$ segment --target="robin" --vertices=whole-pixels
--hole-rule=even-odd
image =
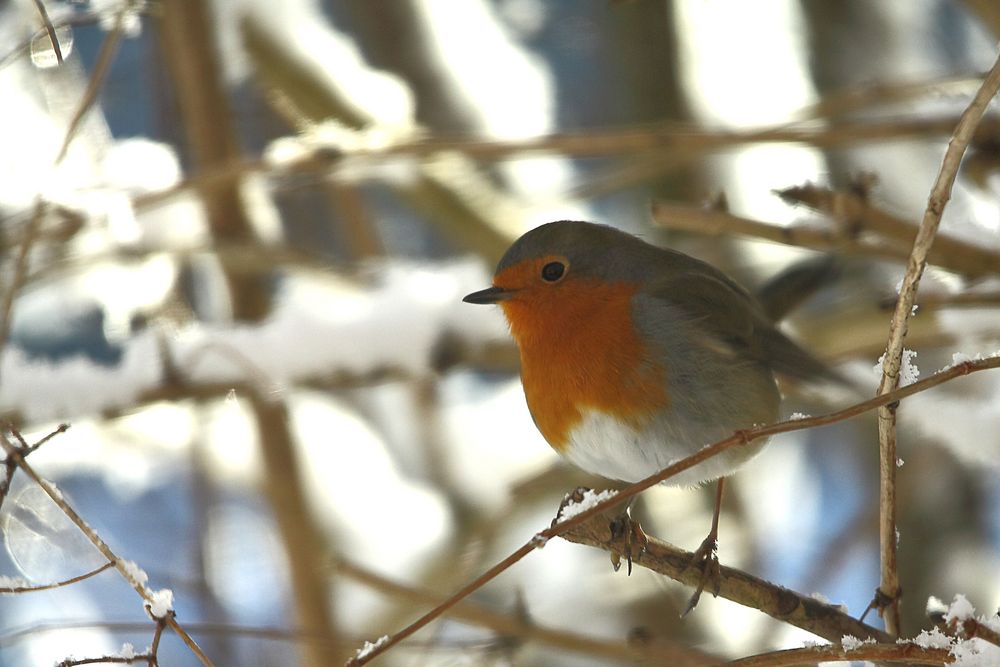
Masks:
[[[652,245],[612,227],[585,222],[559,221],[537,227],[517,239],[498,263],[491,287],[465,296],[465,303],[501,305],[520,353],[522,381],[528,408],[539,431],[556,452],[590,473],[627,482],[643,479],[740,429],[777,420],[780,400],[774,373],[805,379],[833,379],[833,372],[781,332],[769,316],[782,314],[783,307],[767,308],[723,272],[686,254]],[[718,523],[724,479],[761,450],[763,441],[731,449],[667,480],[668,484],[689,486],[719,479],[712,527],[696,556],[704,577],[691,606],[710,577],[718,583]]]

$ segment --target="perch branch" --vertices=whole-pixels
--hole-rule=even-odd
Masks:
[[[462,600],[554,537],[559,536],[645,490],[726,450],[746,445],[758,439],[784,433],[836,423],[900,400],[948,381],[971,373],[1000,367],[1000,355],[989,358],[961,363],[916,382],[835,412],[797,420],[790,420],[743,430],[704,448],[649,477],[626,487],[612,497],[595,505],[575,516],[539,532],[518,549],[409,625],[390,636],[363,657],[356,657],[347,664],[354,666],[366,664],[424,627]]]
[[[754,608],[776,619],[807,631],[831,641],[838,642],[845,634],[864,639],[871,638],[884,642],[892,641],[887,634],[875,628],[868,626],[832,605],[798,593],[731,567],[721,566],[719,596],[747,607]],[[649,536],[646,549],[634,563],[692,587],[698,587],[702,577],[700,569],[690,567],[695,554]],[[560,537],[572,542],[592,546],[614,553],[623,553],[627,546],[627,536],[623,535],[613,539],[609,538],[608,521],[604,516],[597,515],[563,533]]]
[[[899,644],[893,643],[864,644],[849,651],[840,646],[819,646],[775,651],[751,656],[725,663],[725,667],[787,667],[820,663],[868,661],[878,664],[949,665],[955,660],[948,650],[937,648],[924,648],[909,642]]]

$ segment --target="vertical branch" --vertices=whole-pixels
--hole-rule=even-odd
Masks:
[[[289,417],[286,404],[276,397],[265,397],[255,391],[250,396],[250,402],[262,443],[265,484],[287,555],[294,598],[293,602],[301,631],[332,639],[333,625],[329,606],[328,565],[326,544],[311,518],[299,475],[300,465],[288,423]],[[312,667],[343,664],[348,656],[338,651],[338,641],[305,643],[301,645],[303,664]]]
[[[883,373],[878,390],[880,396],[893,391],[898,385],[908,319],[915,301],[917,288],[927,262],[927,257],[939,226],[944,209],[950,197],[961,160],[990,101],[1000,89],[1000,58],[997,59],[969,106],[961,116],[946,150],[940,171],[929,196],[928,203],[913,245],[891,323],[882,368]],[[896,461],[896,404],[889,404],[878,409],[878,426],[880,450],[880,549],[881,571],[879,590],[880,607],[888,633],[899,636],[900,630],[899,596],[900,592],[897,564],[897,513],[895,487]]]
[[[162,52],[175,90],[190,160],[195,174],[222,168],[241,159],[241,151],[232,119],[230,104],[221,74],[210,5],[199,0],[173,0],[162,5],[161,30]],[[216,242],[252,242],[254,237],[253,225],[241,199],[241,180],[237,179],[220,187],[199,190]],[[234,317],[239,320],[258,320],[266,316],[270,308],[270,293],[265,283],[266,276],[230,272],[226,274]]]
[[[49,16],[43,0],[35,0],[34,3],[47,34],[55,55],[58,64],[63,64],[64,58],[60,43],[57,36],[55,28]]]
[[[163,52],[174,86],[195,172],[223,168],[242,159],[232,119],[228,95],[221,77],[210,3],[199,0],[173,0],[163,4],[162,27]],[[328,592],[328,577],[322,564],[327,545],[309,510],[298,473],[299,467],[285,404],[253,394],[250,404],[260,437],[261,458],[265,463],[265,485],[288,559],[296,621],[301,628],[328,636],[334,627]],[[252,224],[240,193],[238,179],[219,187],[200,190],[216,244],[255,241]],[[271,308],[267,276],[257,272],[241,273],[225,265],[227,284],[236,320],[261,320]],[[301,646],[301,664],[317,667],[342,663],[345,657],[337,652],[336,642],[306,643]]]

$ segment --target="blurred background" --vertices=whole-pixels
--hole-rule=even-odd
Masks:
[[[996,56],[1000,15],[992,0],[867,1],[609,0],[284,0],[0,1],[0,280],[0,414],[31,443],[68,421],[72,426],[29,457],[121,557],[145,569],[151,587],[172,589],[178,618],[218,665],[338,665],[365,641],[396,631],[547,526],[564,495],[578,485],[609,487],[559,461],[532,426],[517,377],[518,357],[499,310],[462,304],[463,294],[488,286],[494,264],[513,238],[544,221],[570,218],[607,223],[711,261],[751,288],[796,262],[825,252],[836,256],[842,276],[789,318],[788,331],[872,393],[903,264],[952,129]],[[817,639],[749,609],[706,595],[692,615],[679,619],[691,591],[642,569],[613,573],[606,553],[556,539],[472,596],[471,618],[438,621],[381,660],[388,665],[629,665],[627,645],[692,647],[724,659]],[[732,480],[721,524],[721,561],[788,587],[863,611],[878,585],[878,470],[875,420],[870,417],[778,437]],[[899,532],[904,634],[926,627],[925,601],[964,593],[983,614],[1000,608],[1000,376],[993,372],[962,379],[905,401],[900,409]],[[907,341],[921,375],[1000,348],[1000,119],[993,104],[966,159],[931,258]],[[0,598],[0,664],[43,665],[149,646],[153,629],[135,592],[112,570],[68,587]],[[65,580],[102,564],[101,558],[25,475],[17,474],[0,507],[0,575],[36,584]],[[713,490],[660,487],[646,491],[635,511],[647,533],[688,549],[697,547],[709,526]],[[859,399],[842,391],[785,384],[785,414],[818,414]],[[195,665],[196,658],[168,631],[159,652],[161,665]],[[506,619],[564,633],[531,640],[500,628]],[[604,640],[604,652],[573,638]]]

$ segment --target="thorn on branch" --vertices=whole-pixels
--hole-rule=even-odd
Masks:
[[[885,609],[901,599],[903,593],[902,588],[898,588],[894,596],[886,593],[880,588],[876,588],[874,595],[862,614],[859,618],[859,622],[863,622],[868,613],[874,609],[877,610],[879,617],[882,617]]]

